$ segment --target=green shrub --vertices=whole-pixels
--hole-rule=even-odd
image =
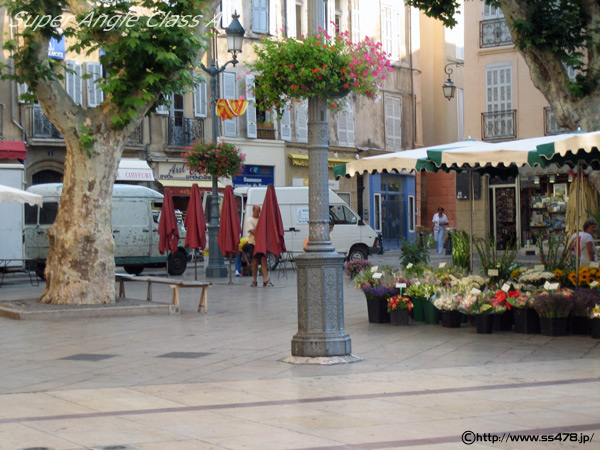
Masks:
[[[427,248],[425,249],[420,248],[417,242],[410,242],[407,240],[405,240],[402,245],[402,254],[400,258],[401,262],[401,266],[405,268],[410,263],[414,265],[421,264],[428,264],[429,260],[429,252]]]

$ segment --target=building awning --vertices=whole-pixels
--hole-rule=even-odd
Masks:
[[[116,179],[119,181],[154,181],[154,177],[153,172],[146,161],[134,158],[122,158],[120,161]]]
[[[0,141],[0,159],[18,159],[22,160],[26,159],[26,148],[24,142],[20,141]]]
[[[308,155],[298,154],[293,154],[292,153],[288,154],[289,159],[290,158],[293,165],[298,166],[308,167]],[[347,163],[353,161],[352,159],[340,158],[328,158],[328,167],[331,168],[335,165]]]
[[[212,180],[189,180],[167,179],[160,179],[157,181],[165,187],[186,187],[191,188],[193,184],[198,184],[199,188],[212,188]],[[226,187],[218,181],[218,189],[223,189]]]

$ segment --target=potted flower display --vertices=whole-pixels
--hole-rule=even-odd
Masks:
[[[568,318],[573,306],[569,291],[564,290],[562,291],[545,291],[536,295],[533,302],[533,306],[540,317],[540,330],[542,335],[549,336],[562,336],[567,335],[568,325]]]
[[[600,339],[600,303],[594,306],[590,314],[590,325],[592,338],[596,339]]]
[[[354,279],[359,273],[367,270],[370,271],[373,265],[370,261],[362,259],[355,259],[347,262],[344,266],[344,272],[351,278],[349,279]]]
[[[456,287],[441,287],[436,290],[435,295],[431,300],[436,309],[440,311],[442,326],[449,328],[459,328],[461,325],[461,312],[459,311],[459,307],[464,296],[462,289],[458,286]]]
[[[374,272],[371,270],[365,270],[361,272],[352,280],[355,287],[362,290],[366,298],[369,323],[390,323],[387,299],[395,295],[399,294],[399,290],[396,286],[396,277],[390,268],[382,268],[381,272]]]
[[[507,301],[508,295],[507,291],[501,290],[490,290],[487,294],[490,298],[490,302],[492,306],[493,322],[493,331],[506,331],[512,329],[512,314],[507,305]]]
[[[340,110],[343,105],[341,98],[351,92],[375,100],[388,73],[393,69],[386,53],[382,51],[382,44],[374,41],[367,37],[362,41],[355,43],[351,41],[347,31],[332,37],[320,27],[318,33],[297,38],[286,38],[274,39],[267,37],[261,39],[260,44],[254,46],[257,57],[255,62],[250,65],[251,70],[257,74],[255,78],[254,96],[258,107],[263,110],[275,110],[281,118],[287,102],[319,97],[331,110]]]
[[[390,315],[390,321],[392,325],[409,325],[409,314],[413,307],[411,300],[408,296],[396,295],[387,299],[388,311]]]
[[[475,299],[468,307],[467,312],[475,316],[476,331],[480,334],[490,334],[493,330],[493,315],[494,309],[491,302],[492,299],[489,295],[478,294]]]
[[[600,302],[600,292],[599,290],[587,288],[578,288],[574,290],[571,297],[573,302],[573,308],[570,319],[570,331],[572,334],[585,335],[590,335],[590,313],[593,307]]]
[[[529,334],[536,334],[540,332],[540,326],[539,317],[532,305],[533,298],[531,293],[517,290],[512,290],[508,292],[506,301],[507,307],[513,311],[514,331],[518,333]]]
[[[215,143],[198,140],[189,147],[184,148],[185,151],[181,155],[184,159],[186,167],[192,172],[211,175],[213,177],[233,177],[240,173],[243,168],[243,164],[245,160],[245,154],[240,153],[235,145],[223,142]]]

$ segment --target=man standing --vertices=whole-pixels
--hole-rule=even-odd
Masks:
[[[257,287],[258,261],[260,259],[263,278],[263,286],[273,286],[268,279],[266,254],[254,254],[254,248],[256,243],[255,238],[255,233],[261,211],[261,207],[258,205],[254,205],[252,211],[252,216],[247,218],[245,223],[248,236],[248,251],[252,256],[252,272],[253,280],[251,287]]]
[[[434,215],[432,221],[433,222],[434,240],[436,244],[438,254],[442,254],[443,251],[444,237],[446,226],[449,222],[447,217],[444,213],[445,209],[440,206],[437,211]]]

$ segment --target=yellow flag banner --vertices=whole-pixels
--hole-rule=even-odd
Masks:
[[[234,118],[239,116],[245,113],[248,104],[248,100],[237,100],[219,99],[217,102],[217,113],[221,118],[222,120],[226,120]]]

